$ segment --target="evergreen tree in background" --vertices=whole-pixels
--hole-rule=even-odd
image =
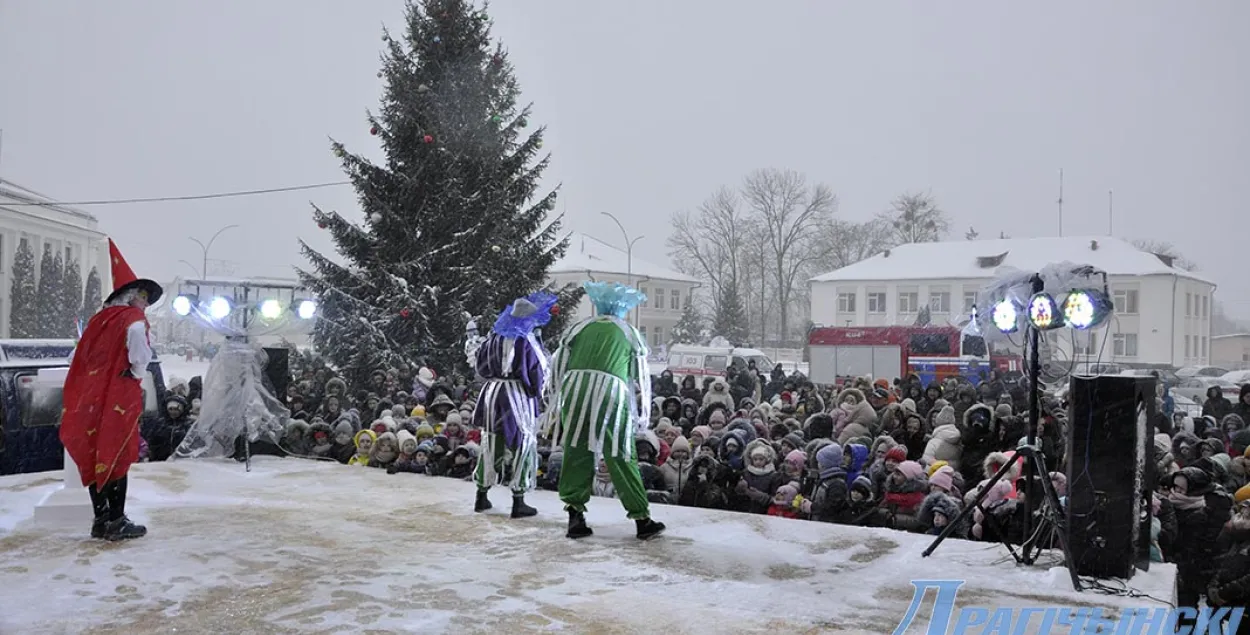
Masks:
[[[336,213],[314,208],[314,219],[332,238],[343,264],[301,244],[311,266],[300,278],[321,300],[313,335],[316,345],[351,380],[362,380],[372,369],[400,364],[431,365],[442,374],[462,364],[465,326],[471,316],[494,316],[515,298],[543,287],[551,264],[563,254],[568,242],[559,235],[560,218],[550,219],[556,192],[533,199],[548,158],[539,156],[544,129],[529,130],[529,108],[516,106],[519,90],[503,48],[491,42],[489,17],[466,0],[426,0],[408,2],[404,35],[396,38],[384,32],[383,91],[379,112],[368,117],[369,130],[379,141],[384,159],[377,164],[333,141],[332,149],[356,189],[365,220],[359,226]],[[574,305],[563,305],[561,313],[571,312]]]
[[[63,264],[59,251],[54,254],[50,246],[46,244],[41,260],[37,294],[36,311],[36,338],[55,338],[64,330],[61,321],[63,315],[60,303],[63,296]]]
[[[36,289],[35,268],[33,250],[27,240],[21,240],[15,255],[12,271],[12,279],[9,302],[10,312],[10,330],[9,337],[16,339],[33,338],[38,337],[38,307]]]
[[[731,280],[721,285],[720,293],[716,301],[715,311],[712,328],[713,336],[723,337],[736,346],[745,343],[748,337],[748,322],[745,308],[735,282]]]
[[[687,301],[682,315],[671,331],[673,343],[686,344],[701,344],[704,338],[704,321],[703,317],[694,306],[693,302]]]
[[[57,336],[65,338],[76,338],[78,334],[78,328],[77,323],[81,316],[83,308],[83,284],[79,264],[76,260],[71,259],[65,264],[59,304],[61,315],[59,322],[62,326]]]
[[[81,320],[85,328],[86,323],[102,306],[103,300],[101,279],[96,267],[93,266],[88,274],[85,286],[81,307]]]

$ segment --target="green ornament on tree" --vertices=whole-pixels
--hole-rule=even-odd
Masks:
[[[528,125],[528,122],[526,118],[520,118],[517,123],[519,127],[524,128]]]
[[[499,123],[502,121],[502,117],[498,115],[493,115],[490,120],[494,123]]]

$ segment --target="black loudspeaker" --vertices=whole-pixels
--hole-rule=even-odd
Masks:
[[[1071,378],[1069,397],[1070,407],[1066,457],[1068,461],[1066,518],[1071,552],[1079,576],[1131,578],[1135,565],[1145,571],[1149,567],[1151,502],[1156,479],[1153,454],[1152,423],[1156,408],[1156,380],[1149,377],[1102,376],[1090,378]]]
[[[279,401],[286,405],[286,393],[290,382],[289,365],[289,349],[282,347],[265,347],[264,350],[268,359],[264,374],[267,386]]]

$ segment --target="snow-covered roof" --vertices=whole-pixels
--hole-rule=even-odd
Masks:
[[[1214,284],[1199,275],[1169,266],[1164,258],[1141,250],[1125,240],[1104,236],[1085,236],[917,243],[902,245],[843,268],[811,278],[812,282],[876,280],[955,279],[975,279],[992,278],[999,267],[1009,267],[1023,271],[1039,271],[1048,265],[1066,262],[1090,265],[1114,276],[1176,275]]]
[[[574,233],[570,235],[568,248],[564,257],[554,263],[549,273],[575,273],[594,272],[614,274],[625,276],[631,274],[635,277],[696,283],[700,280],[666,267],[639,258],[636,254],[630,259],[625,251],[586,234]]]
[[[243,286],[258,287],[268,287],[298,289],[304,287],[298,279],[288,278],[255,277],[235,278],[213,276],[208,278],[190,278],[177,281],[184,285],[193,285],[219,287]]]
[[[59,204],[49,196],[4,179],[0,179],[0,199],[6,199],[11,204],[15,203],[22,204],[22,209],[36,209],[31,204],[35,204],[39,207],[56,210],[92,222],[97,220],[93,215],[83,210]],[[6,200],[0,200],[1,206]]]
[[[1236,333],[1232,334],[1217,335],[1209,337],[1212,340],[1216,340],[1233,338],[1250,337],[1250,333]]]

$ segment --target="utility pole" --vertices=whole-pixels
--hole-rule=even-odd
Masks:
[[[1113,237],[1114,233],[1113,231],[1114,227],[1113,222],[1114,222],[1113,211],[1114,206],[1113,199],[1113,190],[1108,190],[1108,235]]]
[[[1063,237],[1063,169],[1059,168],[1059,196],[1057,201],[1058,207],[1058,216],[1059,236]]]

